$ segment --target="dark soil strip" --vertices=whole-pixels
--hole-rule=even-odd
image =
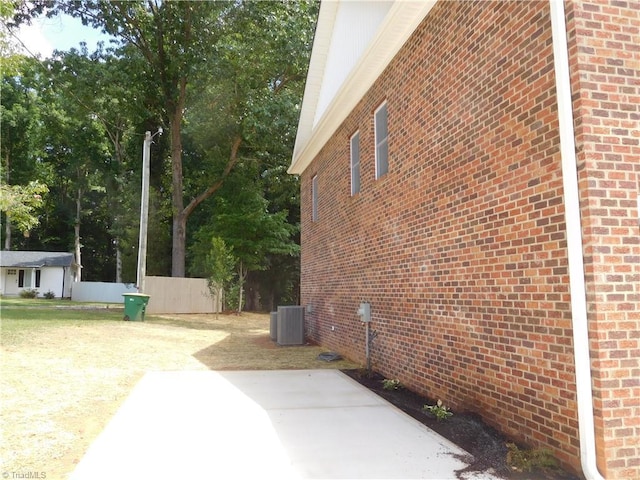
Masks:
[[[401,388],[394,390],[387,390],[383,388],[384,377],[377,373],[364,370],[343,370],[344,373],[397,407],[429,428],[435,431],[468,452],[473,458],[462,458],[469,466],[457,472],[460,479],[464,473],[490,471],[495,475],[507,480],[579,480],[579,477],[559,469],[538,469],[532,472],[522,472],[516,471],[507,464],[507,443],[515,443],[484,422],[479,415],[472,413],[461,413],[453,412],[453,416],[446,420],[439,421],[431,414],[423,409],[423,405],[434,405],[436,401],[421,396],[405,388]]]

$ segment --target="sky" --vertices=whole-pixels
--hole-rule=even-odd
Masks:
[[[21,27],[18,33],[18,37],[26,46],[30,52],[36,55],[40,54],[41,58],[50,57],[54,49],[66,51],[74,47],[79,48],[80,42],[85,41],[90,52],[95,50],[98,41],[104,41],[108,46],[108,38],[98,30],[83,26],[80,20],[65,15],[51,18],[41,17],[34,20],[31,25]]]

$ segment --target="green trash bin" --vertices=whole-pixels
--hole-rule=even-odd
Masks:
[[[145,312],[150,296],[145,294],[135,293],[124,293],[124,321],[144,321]]]

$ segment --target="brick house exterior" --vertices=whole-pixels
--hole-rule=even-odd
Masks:
[[[370,302],[374,339],[370,345],[373,369],[458,410],[471,410],[508,435],[532,447],[549,447],[564,466],[591,478],[640,478],[640,232],[638,192],[640,184],[640,10],[637,3],[625,1],[568,1],[561,5],[564,46],[552,31],[554,1],[449,2],[322,3],[291,172],[300,175],[302,208],[301,299],[307,308],[306,325],[308,338],[365,364],[365,329],[356,312],[361,301]],[[579,383],[576,364],[577,327],[584,328],[587,361],[577,361],[588,376],[587,408],[593,439],[595,477],[584,467],[590,453],[579,427]],[[378,174],[375,117],[380,105],[386,105],[388,132],[388,173]],[[558,86],[556,41],[567,57],[569,93]],[[359,192],[352,193],[353,138],[359,139]],[[571,139],[561,133],[561,93],[567,98]],[[573,182],[577,193],[575,216],[569,206],[567,185]],[[570,272],[571,258],[578,258],[579,274]]]

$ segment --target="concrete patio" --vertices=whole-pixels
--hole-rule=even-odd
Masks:
[[[457,479],[492,480],[497,478],[488,473],[468,473],[458,476],[456,472],[466,467],[467,453],[337,370],[219,371],[151,372],[145,375],[85,455],[70,478],[74,480],[122,479],[251,478],[306,479]]]

